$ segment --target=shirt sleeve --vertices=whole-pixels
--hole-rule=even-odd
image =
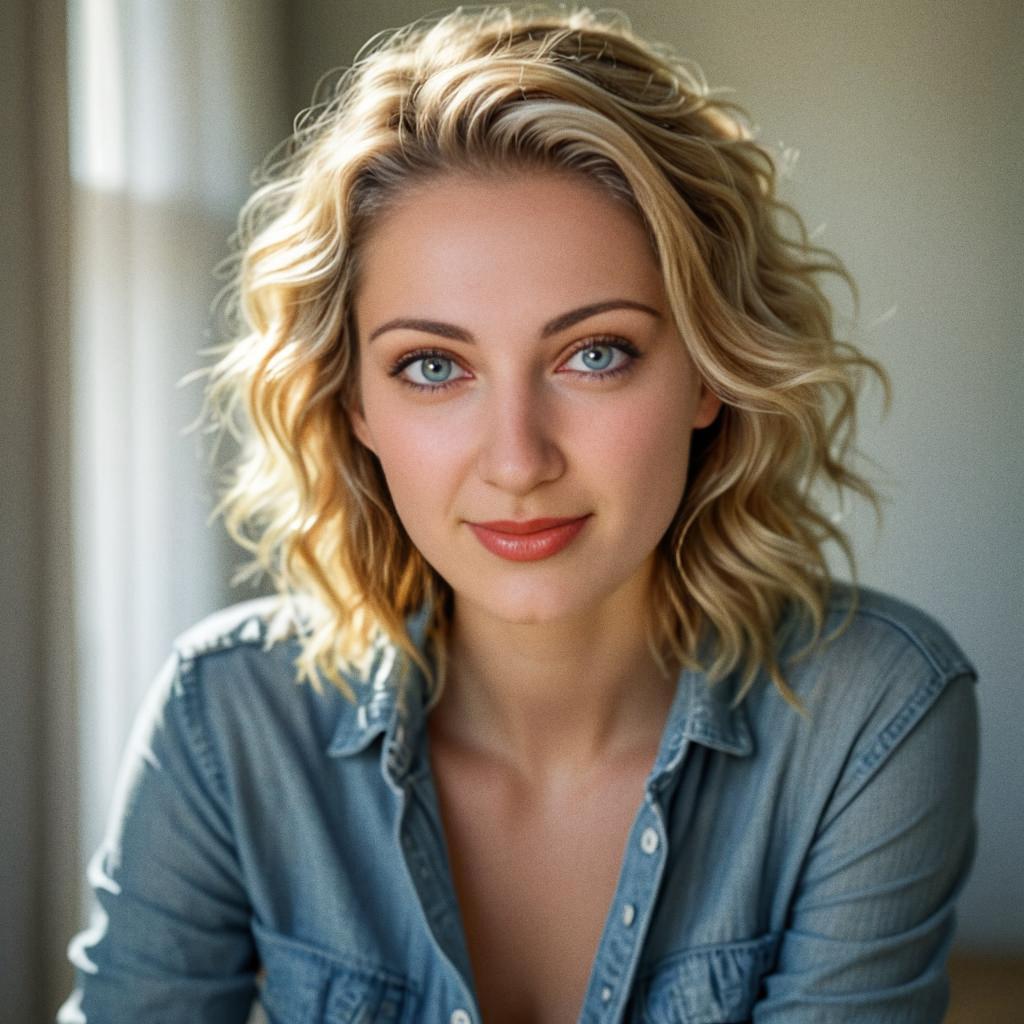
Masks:
[[[812,1022],[879,1024],[940,1024],[948,1002],[947,958],[955,929],[954,905],[973,861],[976,829],[974,812],[978,751],[978,725],[973,672],[963,672],[950,679],[932,678],[868,734],[849,759],[825,811],[805,861],[773,973],[768,975],[753,1017],[755,1024],[808,1024]]]
[[[89,880],[95,896],[91,925],[70,942],[69,957],[76,969],[76,988],[57,1014],[58,1024],[137,1024],[147,1020],[167,1024],[245,1024],[255,996],[257,960],[249,923],[251,912],[233,839],[230,810],[212,746],[208,739],[194,664],[175,655],[166,663],[136,719],[121,767],[105,839],[89,863]]]

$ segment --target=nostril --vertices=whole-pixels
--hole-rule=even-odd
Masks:
[[[479,472],[481,477],[489,483],[514,493],[526,493],[540,483],[558,478],[565,471],[565,461],[558,446],[540,430],[507,427],[496,431],[481,448],[479,459]]]

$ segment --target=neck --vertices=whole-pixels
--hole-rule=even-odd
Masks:
[[[588,609],[566,619],[528,624],[507,622],[456,602],[449,643],[449,671],[444,693],[432,716],[431,731],[445,740],[530,778],[582,773],[613,758],[655,751],[675,692],[675,675],[664,673],[647,644],[645,626],[648,603],[633,593],[621,593],[599,609]]]

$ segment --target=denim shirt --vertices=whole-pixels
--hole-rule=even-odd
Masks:
[[[232,606],[182,635],[141,711],[126,753],[106,837],[88,869],[96,900],[91,925],[69,944],[78,982],[57,1020],[141,1024],[243,1024],[257,999],[271,1024],[366,1022],[477,1022],[481,1021],[431,770],[419,673],[397,686],[402,655],[388,643],[378,644],[353,704],[329,684],[322,695],[294,681],[298,640],[284,629],[272,598]],[[974,857],[977,738],[974,669],[940,626],[913,607],[862,588],[856,618],[837,640],[787,670],[787,679],[810,713],[804,718],[785,703],[765,677],[734,707],[735,677],[710,686],[700,671],[684,670],[636,813],[579,1016],[583,1022],[939,1022],[948,1002],[945,963],[954,932],[954,904]],[[826,632],[841,621],[851,596],[843,587],[830,600]],[[422,646],[426,609],[409,620],[411,636]]]

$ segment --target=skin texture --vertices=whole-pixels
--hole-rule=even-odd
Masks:
[[[670,524],[683,494],[691,433],[713,421],[720,403],[702,387],[669,314],[659,270],[638,217],[625,205],[571,175],[533,173],[510,179],[443,177],[409,192],[374,228],[368,238],[356,306],[362,409],[349,410],[353,429],[379,459],[402,523],[419,550],[455,591],[449,680],[428,724],[430,757],[480,1008],[489,1024],[576,1020],[634,816],[673,696],[675,680],[662,677],[645,644],[643,627],[654,548]],[[521,563],[504,560],[483,547],[466,522],[588,515],[587,525],[568,547],[545,560]],[[544,326],[572,311],[615,299],[649,307],[609,309],[547,334]],[[431,320],[473,337],[472,344],[394,321]],[[411,363],[394,376],[395,363],[426,347],[441,359]],[[429,393],[403,385],[401,379],[452,385]],[[640,357],[600,346],[612,340],[634,346]],[[598,376],[625,365],[628,373]]]

